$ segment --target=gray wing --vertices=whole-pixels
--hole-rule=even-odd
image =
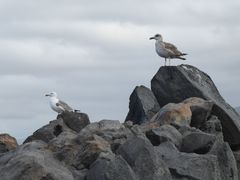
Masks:
[[[177,56],[181,56],[183,53],[178,50],[176,46],[170,43],[164,42],[165,48],[171,51],[173,54]]]
[[[66,103],[60,100],[59,101],[56,105],[61,107],[61,108],[65,110],[63,111],[70,111],[70,112],[74,110]]]

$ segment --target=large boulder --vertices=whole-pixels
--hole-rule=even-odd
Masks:
[[[150,89],[144,86],[137,86],[132,93],[130,97],[129,107],[129,111],[125,121],[131,121],[135,124],[140,124],[149,120],[159,111],[160,107],[155,97]]]
[[[90,121],[88,115],[84,113],[70,112],[66,111],[64,112],[60,115],[62,118],[64,122],[68,127],[76,132],[80,132],[83,128],[89,124],[90,124]]]
[[[240,117],[236,111],[224,100],[218,91],[215,85],[209,76],[195,67],[188,65],[181,65],[179,66],[169,66],[161,67],[153,78],[151,82],[151,88],[160,106],[163,106],[169,103],[177,103],[181,102],[186,99],[192,97],[198,97],[202,98],[206,100],[211,100],[214,104],[212,110],[212,114],[217,116],[221,121],[223,129],[224,138],[232,145],[240,145]]]
[[[210,149],[214,143],[216,139],[217,138],[213,135],[207,133],[201,132],[194,132],[187,134],[184,136],[183,137],[181,149],[182,152],[187,152],[189,153],[194,152],[200,154],[206,154]]]
[[[62,164],[58,161],[54,159],[51,152],[47,148],[47,144],[41,141],[36,141],[28,143],[23,145],[12,151],[10,151],[3,156],[0,156],[0,175],[1,179],[6,180],[38,180],[36,179],[43,180],[74,180],[71,172]]]
[[[16,139],[8,134],[0,134],[0,153],[3,153],[16,148],[18,145]]]
[[[164,125],[158,128],[151,129],[150,131],[146,132],[146,135],[153,145],[156,146],[166,141],[170,141],[175,144],[176,147],[181,147],[182,139],[182,135],[177,129],[170,125]]]
[[[216,142],[211,150],[209,154],[211,154],[216,155],[218,159],[219,167],[221,175],[221,180],[238,180],[238,174],[237,163],[235,159],[234,155],[228,143],[226,142],[216,141]]]
[[[162,179],[167,180],[171,180],[171,176],[168,169],[164,163],[157,155],[154,150],[153,146],[146,138],[142,137],[133,137],[127,141],[122,145],[121,145],[117,151],[117,153],[121,155],[132,168],[136,175],[139,180],[145,180],[149,179],[154,180]]]
[[[116,156],[112,154],[110,154],[105,157],[107,158],[100,158],[92,164],[89,171],[88,172],[86,180],[138,180],[136,177],[136,176],[131,168],[127,163],[122,157],[118,155]]]
[[[221,180],[220,170],[219,168],[217,156],[208,154],[204,155],[200,155],[193,153],[183,153],[179,152],[175,146],[169,141],[167,141],[157,146],[154,147],[159,157],[163,158],[162,159],[170,170],[173,180]]]
[[[177,104],[173,103],[169,103],[160,109],[158,113],[152,117],[151,121],[155,121],[159,122],[160,125],[167,124],[174,124],[178,126],[181,126],[190,125],[191,121],[192,113],[189,105],[188,104],[180,103]]]

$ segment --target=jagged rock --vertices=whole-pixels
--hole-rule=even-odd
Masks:
[[[208,154],[204,155],[200,155],[193,153],[180,153],[174,145],[169,141],[168,141],[154,147],[156,152],[162,159],[170,170],[172,177],[173,180],[180,180],[178,179],[185,180],[221,180],[221,176],[219,170],[218,160],[216,156]]]
[[[103,152],[108,153],[106,152],[111,152],[110,144],[102,138],[99,136],[95,135],[94,134],[92,139],[85,142],[84,147],[82,150],[82,153],[80,150],[78,156],[76,163],[82,162],[80,163],[84,165],[84,167],[89,168],[90,165],[98,158],[99,154]],[[79,166],[79,165],[80,164],[76,165]]]
[[[131,130],[127,128],[118,121],[114,120],[101,120],[101,121],[93,123],[90,124],[83,129],[81,131],[78,135],[78,136],[77,140],[79,144],[84,143],[86,140],[91,139],[94,134],[98,135],[99,136],[106,140],[111,146],[112,151],[115,152],[115,151],[119,146],[125,142],[127,138],[133,135]]]
[[[127,163],[121,156],[117,155],[118,156],[112,155],[108,155],[108,159],[102,158],[99,159],[92,164],[88,173],[87,176],[86,180],[138,180],[135,175],[131,168]]]
[[[189,125],[190,125],[191,121],[192,112],[191,111],[189,105],[182,103],[175,104],[173,103],[169,103],[160,109],[160,111],[150,120],[153,121],[157,121],[161,124],[159,125],[168,124],[175,124],[180,126]]]
[[[129,107],[129,111],[125,121],[131,121],[135,124],[140,124],[149,120],[159,111],[160,107],[155,97],[150,89],[144,86],[137,86],[132,93],[130,97]]]
[[[151,88],[160,106],[163,106],[169,103],[177,103],[181,102],[186,99],[192,97],[199,97],[207,100],[211,100],[214,104],[212,110],[212,114],[217,116],[221,121],[223,129],[224,139],[232,145],[240,145],[240,118],[236,111],[228,104],[224,100],[219,93],[216,87],[210,77],[205,73],[192,66],[188,65],[181,65],[179,66],[169,66],[161,67],[157,73],[153,78],[151,82]]]
[[[58,119],[56,120],[50,121],[50,123],[49,124],[44,126],[33,133],[34,134],[30,136],[23,142],[25,143],[30,142],[36,140],[41,140],[47,143],[51,140],[56,137],[64,131],[72,131],[71,129],[66,126],[62,119]]]
[[[200,128],[206,121],[209,116],[210,116],[213,105],[213,103],[212,101],[208,101],[200,98],[194,97],[193,97],[185,100],[182,102],[189,105],[192,112],[191,125],[193,127]]]
[[[217,138],[213,135],[202,132],[193,132],[188,134],[184,136],[183,135],[181,150],[183,152],[187,152],[189,153],[194,152],[200,154],[204,154],[208,152],[210,152],[209,151],[216,139]]]
[[[171,178],[168,168],[166,168],[165,164],[158,157],[155,153],[153,146],[146,138],[142,137],[133,137],[120,146],[116,153],[120,154],[123,157],[132,168],[136,175],[139,180],[144,180],[151,179],[155,180],[159,179],[170,180]]]
[[[16,139],[8,134],[0,134],[0,153],[3,153],[16,148],[18,145]]]
[[[71,172],[62,164],[54,159],[51,153],[47,148],[47,145],[41,141],[36,141],[28,143],[23,145],[12,151],[10,151],[3,156],[0,156],[0,175],[1,179],[6,180],[37,180],[35,179],[44,180],[72,180],[74,179]]]
[[[54,157],[60,161],[65,163],[67,165],[72,166],[74,163],[76,159],[76,157],[78,153],[81,149],[81,146],[77,144],[76,140],[77,134],[73,132],[67,131],[65,131],[61,133],[61,134],[50,141],[49,141],[48,145],[48,149],[52,151],[54,155]]]
[[[221,142],[217,141],[214,145],[209,154],[213,154],[217,156],[219,164],[219,167],[221,175],[221,180],[238,180],[238,171],[236,161],[232,151],[228,143],[224,142]]]
[[[147,132],[146,135],[151,142],[154,146],[157,146],[163,142],[168,141],[174,142],[173,143],[177,146],[175,147],[180,147],[182,142],[182,136],[180,132],[177,129],[170,125],[164,125],[158,128],[154,129],[153,129]]]
[[[77,132],[80,132],[81,130],[82,129],[89,124],[90,124],[90,122],[87,114],[83,113],[71,112],[66,111],[64,112],[60,115],[62,118],[65,124],[71,129]]]

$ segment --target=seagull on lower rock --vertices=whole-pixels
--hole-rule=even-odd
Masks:
[[[55,112],[56,112],[60,114],[63,112],[67,111],[70,112],[74,112],[74,109],[72,108],[66,103],[58,99],[57,94],[56,92],[50,92],[52,93],[45,94],[45,96],[49,96],[50,98],[50,102],[49,100],[50,106]]]
[[[176,46],[170,43],[164,42],[162,36],[160,34],[156,34],[154,37],[150,37],[150,40],[154,39],[156,40],[155,44],[155,48],[158,55],[161,57],[165,58],[165,67],[166,65],[167,59],[169,59],[169,66],[170,64],[170,59],[177,59],[186,60],[183,56],[188,55],[185,53],[183,53],[178,50]]]

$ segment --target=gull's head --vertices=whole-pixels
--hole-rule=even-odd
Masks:
[[[153,37],[148,38],[151,40],[153,39],[162,41],[163,39],[162,40],[162,35],[161,34],[157,34]]]
[[[57,97],[57,93],[56,92],[53,92],[45,94],[45,96],[53,97]]]

